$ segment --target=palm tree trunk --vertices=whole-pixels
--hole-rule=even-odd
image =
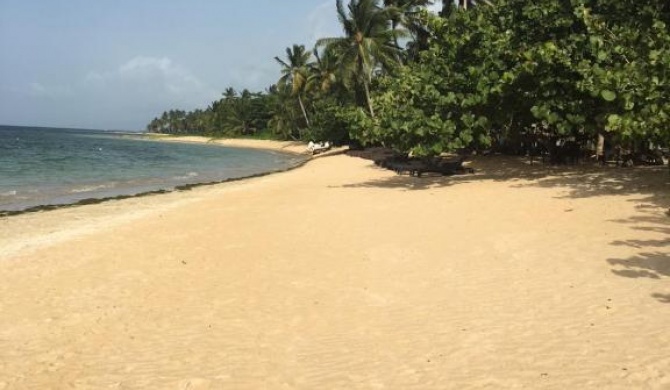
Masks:
[[[300,94],[298,94],[298,98],[299,104],[301,108],[303,114],[307,127],[311,127],[310,122],[308,118],[307,113],[305,108]]]
[[[397,28],[398,22],[394,19],[392,19],[392,29],[394,32]],[[395,46],[398,47],[399,47],[399,45],[398,36],[394,34],[394,38],[393,36]]]
[[[399,52],[395,54],[395,58],[397,62],[403,64],[403,61],[400,52]],[[396,48],[400,48],[399,43],[398,37],[395,33],[393,38],[395,46]],[[392,20],[392,30],[394,31],[396,30],[398,26],[398,22],[396,20]]]
[[[369,86],[367,80],[363,80],[365,95],[368,106],[371,116],[374,120],[375,116],[375,115],[370,95]]]

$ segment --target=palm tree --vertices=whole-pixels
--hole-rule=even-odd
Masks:
[[[237,93],[235,89],[231,87],[227,87],[223,94],[223,95],[226,100],[231,100],[236,98],[237,97]]]
[[[490,0],[457,0],[458,6],[458,7],[462,8],[466,10],[474,6],[478,5],[480,1],[488,5],[493,5],[492,1]]]
[[[286,48],[287,62],[276,56],[275,60],[282,65],[282,76],[278,82],[279,88],[286,88],[289,84],[291,87],[291,95],[296,96],[298,100],[307,128],[311,125],[302,99],[302,95],[306,87],[308,75],[308,67],[311,53],[306,50],[304,45],[298,45],[294,44],[292,48]]]
[[[256,117],[254,111],[253,102],[254,96],[245,88],[239,96],[228,101],[228,108],[226,115],[223,119],[223,129],[230,135],[235,135],[233,136],[252,134],[256,131]]]
[[[390,10],[392,19],[391,19],[393,29],[396,29],[399,25],[403,25],[413,36],[416,41],[418,39],[422,32],[426,32],[425,24],[419,17],[420,10],[434,4],[434,0],[384,0],[384,6]],[[398,45],[397,39],[395,44]]]
[[[310,73],[307,80],[307,90],[325,93],[329,92],[338,81],[337,75],[339,70],[338,57],[333,51],[327,48],[320,55],[318,50],[315,47],[314,54],[316,61],[310,65]]]
[[[444,0],[440,14],[440,16],[444,17],[448,17],[452,14],[454,10],[459,9],[467,10],[471,8],[481,2],[482,3],[492,6],[493,2],[490,0],[460,0],[452,1]]]
[[[278,135],[283,139],[300,139],[302,135],[299,128],[295,126],[300,115],[297,111],[290,94],[285,88],[279,88],[275,87],[268,90],[270,117],[267,126],[273,130],[273,133]]]
[[[399,64],[398,60],[402,51],[395,43],[395,38],[403,34],[401,30],[395,30],[391,28],[392,12],[380,6],[377,0],[351,0],[346,10],[341,0],[337,0],[336,6],[339,20],[344,30],[345,37],[324,38],[317,41],[317,47],[326,46],[340,55],[339,61],[344,83],[353,79],[357,85],[362,86],[368,108],[371,116],[375,117],[370,96],[370,85],[374,71],[380,67],[385,70],[391,70]]]
[[[146,130],[148,131],[146,132],[155,133],[160,133],[161,125],[160,119],[156,117],[147,125]]]
[[[416,54],[416,51],[422,51],[428,49],[428,42],[430,34],[426,26],[426,22],[421,17],[420,11],[435,2],[431,0],[384,0],[384,4],[386,8],[391,10],[392,14],[392,21],[393,29],[395,29],[400,25],[404,26],[413,38],[413,42],[409,45],[411,54]],[[446,3],[451,0],[445,0]],[[396,46],[398,44],[396,39]]]

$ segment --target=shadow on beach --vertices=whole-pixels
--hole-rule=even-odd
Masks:
[[[396,175],[383,179],[345,185],[344,188],[381,188],[411,190],[420,190],[457,185],[481,181],[520,182],[514,185],[519,188],[528,187],[563,188],[568,191],[564,198],[586,198],[605,195],[641,195],[646,198],[635,201],[650,204],[656,207],[670,207],[670,178],[667,167],[657,166],[626,168],[597,166],[592,164],[552,166],[536,162],[532,165],[526,157],[506,156],[473,156],[467,166],[475,169],[476,174],[462,174],[450,176],[430,175],[419,178],[406,175]],[[357,157],[375,160],[380,154],[361,155],[360,152]],[[385,170],[375,165],[374,169]]]
[[[475,169],[476,173],[450,176],[433,176],[418,178],[405,175],[395,175],[382,179],[345,185],[344,188],[378,188],[411,191],[417,191],[484,181],[510,182],[514,188],[561,188],[565,190],[565,194],[558,197],[566,199],[579,199],[603,196],[637,196],[627,201],[634,202],[638,213],[630,218],[610,222],[629,224],[631,230],[655,233],[658,239],[641,240],[635,238],[611,242],[610,245],[631,247],[639,251],[636,255],[626,258],[611,258],[606,260],[612,267],[612,274],[627,278],[640,278],[663,279],[670,278],[670,210],[670,177],[667,166],[651,166],[627,168],[590,165],[556,166],[545,165],[541,163],[530,164],[527,158],[511,156],[473,156],[469,166]],[[651,296],[663,303],[670,303],[670,294],[658,293]],[[373,160],[377,157],[373,154],[369,156],[362,155],[356,156]],[[374,165],[374,169],[384,169]]]
[[[641,240],[635,239],[614,241],[610,245],[630,247],[640,250],[636,255],[626,258],[611,258],[606,261],[613,267],[612,272],[618,276],[635,279],[644,278],[658,280],[670,278],[670,218],[664,215],[659,216],[651,210],[642,210],[646,215],[632,217],[626,220],[617,220],[612,222],[631,224],[631,230],[650,232],[660,235],[660,239]],[[663,303],[670,303],[670,294],[655,293],[651,296]]]

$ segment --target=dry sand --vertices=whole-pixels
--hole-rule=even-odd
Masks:
[[[339,154],[318,158],[299,169],[269,176],[180,192],[0,219],[0,389],[510,389],[670,389],[670,258],[669,177],[666,169],[607,169],[530,167],[514,159],[493,157],[473,161],[478,174],[447,178],[409,178],[376,168],[369,160]]]

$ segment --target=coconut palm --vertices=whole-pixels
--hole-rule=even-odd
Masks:
[[[459,7],[464,9],[466,10],[481,3],[489,5],[493,5],[493,3],[489,0],[458,0],[457,3]]]
[[[319,93],[326,93],[330,91],[338,81],[338,77],[337,77],[339,69],[338,57],[331,49],[327,48],[320,54],[317,49],[314,49],[314,54],[316,61],[310,65],[310,73],[307,80],[307,89]]]
[[[427,40],[428,32],[424,22],[420,17],[420,11],[426,7],[434,4],[434,0],[384,0],[385,7],[390,10],[392,19],[391,18],[393,30],[395,29],[400,25],[404,26],[411,34],[415,41]],[[398,45],[397,39],[395,44]]]
[[[294,44],[292,48],[287,48],[286,51],[287,62],[276,56],[275,60],[282,65],[282,76],[278,82],[278,86],[283,89],[290,85],[291,95],[297,97],[306,125],[309,127],[310,123],[305,107],[302,96],[306,88],[307,80],[309,72],[308,67],[311,56],[311,53],[306,50],[304,45],[298,45]]]
[[[434,4],[433,0],[384,0],[385,6],[392,11],[392,18],[393,28],[396,29],[399,25],[403,26],[408,31],[412,38],[412,42],[408,43],[407,54],[410,59],[416,57],[417,53],[424,50],[427,50],[430,33],[426,25],[426,21],[422,16],[421,10],[425,9],[426,7]],[[396,39],[396,46],[398,44]]]
[[[253,134],[256,130],[256,116],[254,111],[253,102],[254,96],[245,88],[239,96],[227,101],[227,108],[225,117],[222,118],[222,129],[229,135],[244,135]]]
[[[345,83],[352,81],[357,85],[363,88],[366,102],[371,116],[375,117],[370,96],[370,85],[373,74],[376,70],[381,69],[388,71],[394,69],[399,63],[400,55],[402,51],[395,43],[395,38],[404,35],[403,30],[395,30],[391,28],[392,12],[380,6],[377,0],[351,0],[346,9],[341,0],[337,0],[336,4],[338,17],[344,31],[344,37],[323,38],[317,41],[317,47],[326,47],[338,53],[341,72]]]
[[[448,1],[444,0],[443,3],[441,13],[440,11],[440,16],[445,17],[449,17],[454,10],[459,9],[467,10],[479,4],[493,5],[493,2],[490,0],[464,0]]]
[[[236,98],[237,96],[237,92],[234,88],[230,87],[229,87],[224,91],[223,95],[226,100],[231,100]]]

